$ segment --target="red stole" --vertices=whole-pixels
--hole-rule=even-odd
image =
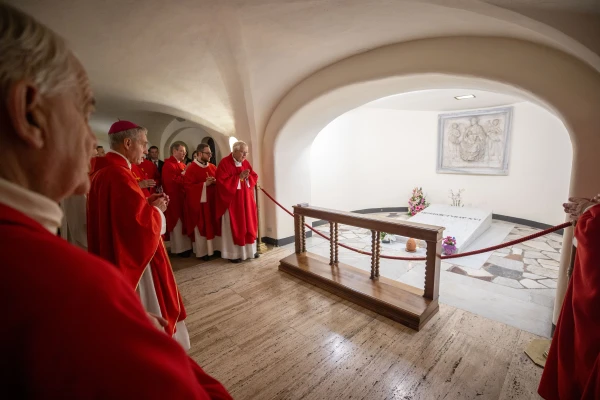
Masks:
[[[187,234],[187,230],[184,219],[184,198],[183,175],[180,173],[185,170],[185,165],[183,162],[179,162],[172,156],[164,161],[162,172],[162,181],[164,193],[169,196],[169,204],[165,214],[167,222],[167,233],[171,233],[180,218],[182,221],[182,230],[183,234]]]
[[[139,187],[139,183],[144,180],[148,179],[147,175],[140,169],[138,165],[134,164],[131,164],[131,171],[137,182]],[[142,192],[144,193],[144,197],[149,197],[151,193],[149,189],[147,188],[141,188]]]
[[[101,257],[115,265],[124,275],[131,288],[135,290],[146,267],[150,263],[156,292],[163,317],[168,321],[167,331],[173,335],[176,322],[185,319],[186,315],[177,287],[166,251],[160,235],[162,224],[160,212],[149,204],[127,164],[126,160],[118,154],[108,153],[101,164],[97,161],[91,179],[91,188],[88,197],[87,227],[88,231],[88,251]]]
[[[184,176],[184,180],[186,211],[186,222],[188,235],[194,240],[194,228],[197,227],[201,236],[205,237],[209,240],[213,239],[215,235],[215,206],[216,184],[211,185],[206,187],[206,202],[201,203],[202,194],[206,180],[208,176],[214,177],[216,173],[216,167],[209,162],[205,168],[201,166],[195,161],[189,165]]]
[[[216,207],[217,235],[221,235],[221,217],[229,210],[233,240],[235,245],[242,246],[247,244],[251,244],[256,240],[257,230],[257,216],[256,205],[254,197],[254,188],[258,180],[258,176],[253,170],[250,164],[247,160],[243,160],[241,167],[236,167],[232,153],[221,160],[216,171],[217,186],[216,195]],[[247,180],[241,181],[239,176],[243,170],[251,170]]]
[[[546,399],[600,399],[600,205],[596,205],[579,217],[575,230],[575,236],[578,242],[573,273],[569,283],[556,329],[538,391],[540,395]]]

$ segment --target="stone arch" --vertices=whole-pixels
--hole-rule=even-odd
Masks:
[[[310,201],[310,178],[306,163],[312,141],[321,129],[339,115],[372,100],[392,94],[431,88],[454,87],[477,88],[515,94],[546,108],[560,118],[569,132],[574,151],[569,195],[590,197],[596,194],[600,185],[600,171],[597,167],[597,154],[600,144],[595,114],[600,107],[600,74],[588,64],[561,51],[531,42],[499,37],[444,37],[418,40],[385,46],[348,58],[324,68],[302,81],[283,97],[271,115],[263,137],[262,182],[265,188],[273,192],[280,202],[286,205]],[[289,236],[293,231],[291,222],[270,203],[265,203],[264,221],[266,235],[278,238]],[[561,261],[561,277],[557,294],[556,319],[566,284],[564,267],[568,260]],[[563,250],[570,246],[569,234],[564,239]]]

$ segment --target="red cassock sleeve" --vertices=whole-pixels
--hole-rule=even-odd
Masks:
[[[574,269],[567,290],[560,315],[538,391],[544,399],[600,399],[597,396],[600,385],[598,366],[598,358],[600,351],[600,205],[596,205],[583,214],[578,220],[575,230],[577,246]]]
[[[88,251],[118,265],[132,288],[136,287],[144,270],[154,255],[160,243],[160,234],[162,226],[162,218],[159,210],[149,204],[131,173],[128,169],[117,166],[108,166],[92,176],[92,187],[88,196]]]

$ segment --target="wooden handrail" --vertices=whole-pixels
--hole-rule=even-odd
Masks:
[[[380,231],[392,234],[424,240],[427,244],[425,270],[424,297],[431,300],[437,300],[439,296],[439,282],[441,263],[441,241],[444,228],[442,227],[372,216],[317,207],[299,205],[294,207],[296,254],[306,253],[305,239],[306,235],[304,224],[306,217],[330,221],[331,236],[330,265],[335,266],[338,262],[338,243],[337,232],[339,223],[371,230],[372,236],[372,255],[371,280],[379,279],[380,239]]]
[[[385,218],[335,210],[310,206],[294,206],[294,214],[312,218],[354,226],[366,229],[428,241],[438,241],[442,239],[443,227],[409,222]]]

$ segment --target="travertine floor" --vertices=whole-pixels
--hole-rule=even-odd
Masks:
[[[443,304],[438,313],[419,333],[278,271],[278,261],[292,251],[288,248],[278,248],[256,260],[233,264],[220,260],[203,262],[192,259],[173,259],[173,264],[188,313],[187,323],[192,339],[191,356],[206,370],[221,381],[236,399],[518,399],[540,398],[535,394],[542,370],[535,366],[522,351],[536,336],[519,329]]]

